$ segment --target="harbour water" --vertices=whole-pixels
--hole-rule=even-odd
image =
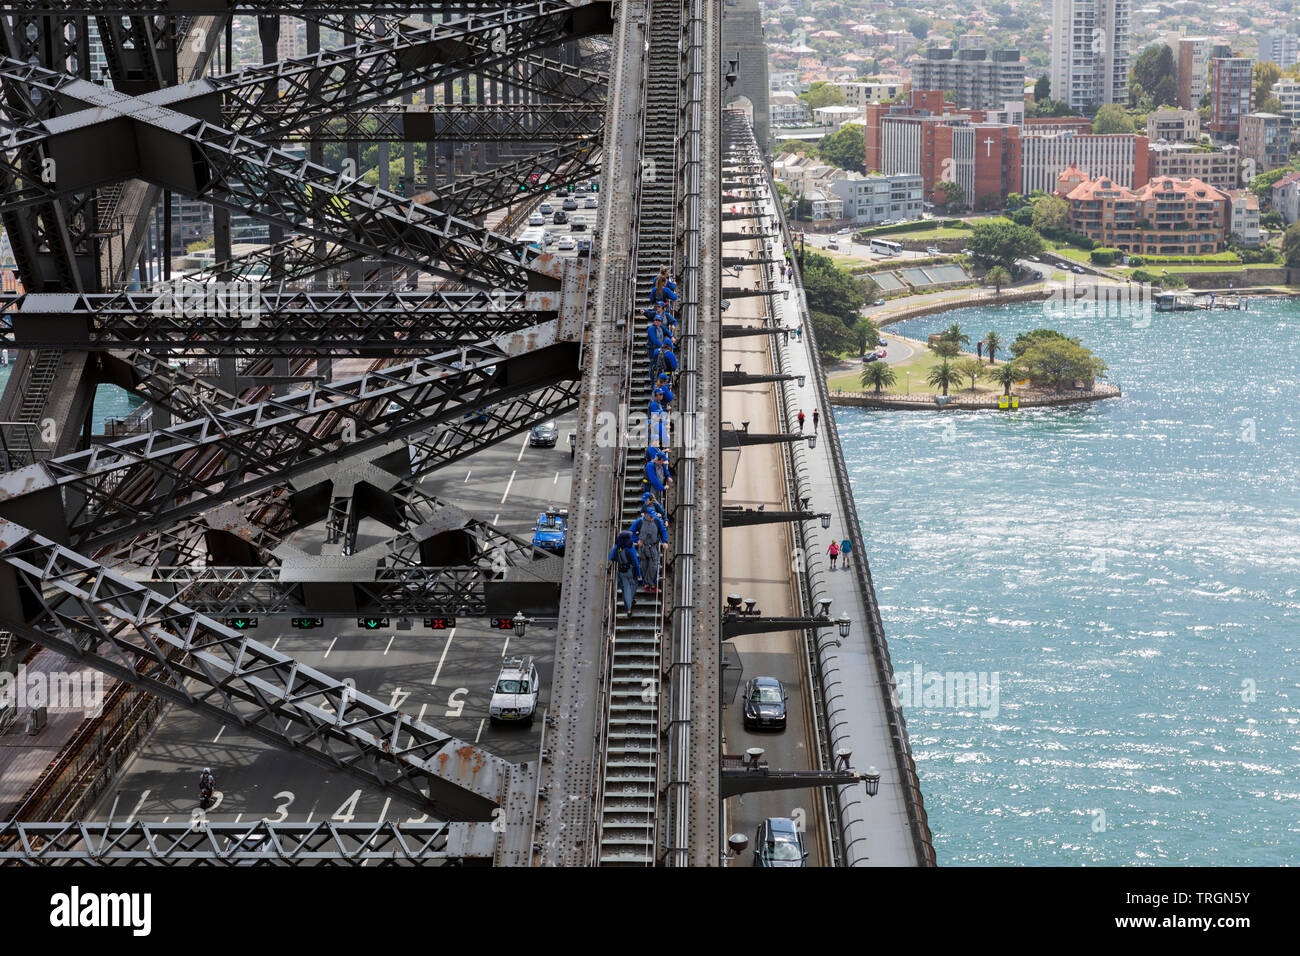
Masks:
[[[1009,412],[835,410],[864,533],[936,846],[940,864],[1283,864],[1300,860],[1300,302],[1253,300],[1248,312],[1154,313],[1149,305],[1124,309],[1084,306],[1047,316],[1041,304],[961,310],[885,328],[920,339],[957,321],[975,342],[993,328],[1007,346],[1020,331],[1047,326],[1078,337],[1106,361],[1123,398],[1077,406]],[[961,700],[954,690],[979,683],[992,700]]]
[[[103,434],[107,420],[123,417],[128,414],[142,403],[142,399],[128,393],[119,387],[111,385],[103,385],[97,391],[92,416],[93,422],[92,429],[95,434]],[[8,364],[0,364],[0,391],[4,388],[13,369],[17,354],[11,350]]]

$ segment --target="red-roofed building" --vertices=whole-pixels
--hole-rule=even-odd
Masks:
[[[1087,180],[1068,193],[1070,230],[1087,236],[1101,245],[1143,255],[1197,255],[1214,253],[1222,248],[1229,223],[1229,196],[1199,180],[1158,177],[1138,188],[1129,189],[1107,178]]]

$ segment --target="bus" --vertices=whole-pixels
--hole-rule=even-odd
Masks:
[[[869,246],[871,252],[883,255],[900,255],[902,251],[902,247],[899,242],[877,238],[871,238]]]

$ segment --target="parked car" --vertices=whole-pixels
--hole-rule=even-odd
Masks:
[[[802,834],[791,818],[771,817],[763,821],[758,828],[754,849],[754,865],[761,867],[806,867],[807,856]]]
[[[764,728],[768,729],[785,730],[787,723],[787,706],[788,695],[782,683],[773,677],[752,677],[746,684],[744,701],[743,720],[746,729]]]
[[[558,435],[557,425],[553,422],[546,422],[536,426],[530,431],[529,443],[530,447],[555,447]]]
[[[567,510],[550,509],[538,516],[532,540],[533,546],[563,555],[565,549],[567,528]]]
[[[531,726],[537,706],[538,698],[538,675],[536,667],[531,657],[506,658],[503,662],[496,681],[491,690],[489,713],[491,723],[521,721]]]

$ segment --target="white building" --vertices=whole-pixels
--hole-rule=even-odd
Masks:
[[[1246,247],[1257,248],[1261,242],[1259,199],[1248,189],[1224,191],[1229,200],[1230,218],[1228,233],[1236,236]]]
[[[794,127],[810,125],[810,113],[807,104],[801,100],[790,90],[781,90],[771,94],[769,101],[769,110],[770,124],[773,128],[778,127]]]
[[[1052,97],[1079,111],[1110,103],[1122,103],[1126,101],[1130,41],[1129,28],[1130,0],[1053,0],[1050,85]]]
[[[1289,174],[1272,186],[1271,206],[1279,212],[1288,225],[1300,222],[1300,170]]]
[[[861,109],[869,103],[893,100],[907,92],[908,84],[901,82],[885,82],[873,83],[854,81],[838,81],[830,84],[844,93],[845,105]]]
[[[1062,171],[1073,165],[1084,171],[1091,179],[1108,179],[1124,187],[1132,187],[1139,139],[1131,134],[1080,134],[1067,132],[1051,135],[1028,135],[1021,138],[1021,192],[1026,195],[1037,189],[1050,194],[1056,190],[1058,178]]]
[[[865,176],[854,173],[845,178],[832,181],[829,185],[831,192],[842,200],[842,216],[860,224],[872,224],[892,219],[918,219],[922,216],[924,183],[920,174],[902,174],[890,176],[875,174]]]
[[[1276,29],[1260,35],[1257,62],[1274,62],[1284,71],[1295,65],[1300,58],[1300,36]]]
[[[1293,141],[1300,140],[1300,80],[1290,77],[1280,78],[1275,84],[1271,95],[1277,98],[1282,104],[1280,112],[1291,120]]]
[[[837,129],[844,124],[855,122],[860,125],[865,125],[865,113],[861,108],[845,105],[835,105],[816,108],[813,112],[815,125],[833,127]]]

